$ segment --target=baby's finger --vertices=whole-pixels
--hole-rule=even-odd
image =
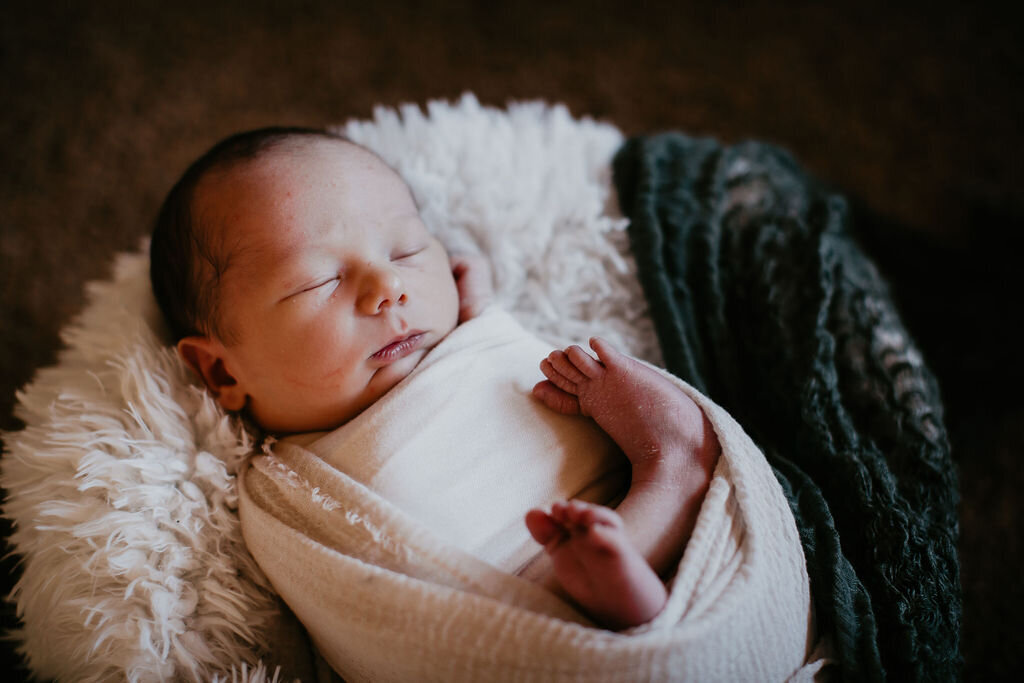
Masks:
[[[565,508],[563,504],[555,501],[551,506],[550,510],[548,514],[553,524],[558,525],[564,528],[565,524]]]
[[[607,341],[599,337],[594,337],[590,339],[590,346],[596,353],[601,362],[606,364],[613,363],[619,360],[622,354]]]
[[[586,537],[592,549],[600,551],[611,552],[616,552],[620,550],[622,543],[622,538],[621,534],[611,529],[608,525],[600,524],[596,524],[587,528]]]
[[[573,383],[573,391],[575,394],[575,386],[582,382],[586,381],[587,377],[571,362],[564,351],[558,350],[553,350],[546,359],[551,363],[554,370]]]
[[[565,354],[569,361],[581,372],[588,378],[594,378],[599,375],[603,368],[600,362],[592,357],[580,347],[576,345],[572,345],[566,349]]]
[[[552,355],[541,361],[540,366],[541,372],[554,384],[564,391],[574,394],[577,393],[576,379],[567,377],[552,360]]]
[[[545,546],[550,542],[558,538],[562,535],[562,530],[560,526],[556,524],[548,514],[542,510],[538,509],[532,509],[526,514],[525,521],[527,527],[533,539],[540,544]]]
[[[573,525],[584,527],[591,527],[597,525],[607,526],[616,528],[621,526],[621,519],[617,513],[605,506],[598,505],[575,499],[567,502],[567,518]]]
[[[458,323],[463,323],[476,317],[482,312],[485,307],[487,302],[485,300],[474,298],[465,298],[460,304],[458,318]]]
[[[464,322],[479,315],[493,297],[493,288],[490,267],[486,259],[477,254],[460,253],[450,255],[453,275],[455,279],[460,303],[459,310],[459,323]]]
[[[581,414],[579,402],[577,398],[573,395],[564,391],[554,384],[549,380],[545,380],[536,384],[533,389],[533,395],[550,409],[562,414],[571,415],[576,415]]]

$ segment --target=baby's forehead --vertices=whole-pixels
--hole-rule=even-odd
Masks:
[[[362,177],[372,177],[372,182],[379,183],[382,178],[398,183],[408,191],[405,181],[374,153],[347,140],[308,136],[283,141],[253,157],[239,160],[210,169],[198,185],[196,193],[197,201],[221,201],[245,198],[246,191],[264,195],[271,195],[279,191],[298,189],[313,181],[336,180],[354,181]]]
[[[197,185],[193,203],[194,217],[208,247],[225,259],[252,250],[258,250],[273,245],[274,249],[289,248],[289,242],[277,230],[318,205],[318,192],[333,194],[342,186],[349,186],[349,197],[359,197],[355,204],[371,213],[384,204],[389,212],[394,205],[406,206],[418,215],[411,192],[404,180],[375,154],[353,143],[341,139],[313,138],[285,142],[265,151],[258,156],[210,170]]]
[[[240,182],[258,182],[271,185],[282,182],[288,171],[294,171],[307,167],[322,169],[324,160],[348,172],[356,171],[360,167],[377,159],[372,153],[350,142],[325,138],[302,137],[281,141],[253,156],[228,162],[210,169],[200,184],[215,184],[219,181]]]

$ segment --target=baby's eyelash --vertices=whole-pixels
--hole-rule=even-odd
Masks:
[[[320,281],[305,288],[295,294],[300,294],[312,291],[320,288],[324,286],[340,280],[340,276],[336,276]]]
[[[399,252],[397,255],[392,256],[392,261],[396,261],[412,257],[426,250],[428,246],[424,245]]]

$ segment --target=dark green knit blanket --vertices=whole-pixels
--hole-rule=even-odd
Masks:
[[[957,554],[957,479],[948,444],[937,385],[898,316],[885,282],[851,237],[847,202],[809,177],[785,151],[756,141],[726,147],[712,140],[667,134],[630,139],[614,158],[615,181],[623,210],[630,220],[631,245],[668,369],[726,407],[763,449],[789,499],[803,543],[819,629],[830,635],[842,680],[957,680],[960,674],[959,633],[961,606]]]

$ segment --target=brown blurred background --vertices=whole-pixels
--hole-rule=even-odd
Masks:
[[[83,304],[83,282],[107,276],[114,252],[136,249],[166,191],[191,159],[228,132],[275,123],[318,125],[371,116],[372,106],[450,98],[471,90],[486,104],[538,98],[567,103],[573,113],[608,120],[630,135],[671,128],[733,141],[754,136],[787,146],[812,172],[846,192],[857,205],[861,239],[892,283],[898,304],[944,388],[950,432],[962,479],[961,549],[964,607],[962,643],[967,681],[1017,678],[1024,651],[1021,506],[1016,493],[1024,487],[1024,409],[1020,344],[1024,213],[1024,60],[1022,11],[940,0],[915,6],[876,2],[603,2],[599,0],[460,2],[283,2],[5,2],[0,31],[0,430],[18,429],[13,394],[41,366],[55,362],[59,330]],[[5,577],[16,572],[14,558],[1,569]],[[4,625],[17,623],[8,607]]]

